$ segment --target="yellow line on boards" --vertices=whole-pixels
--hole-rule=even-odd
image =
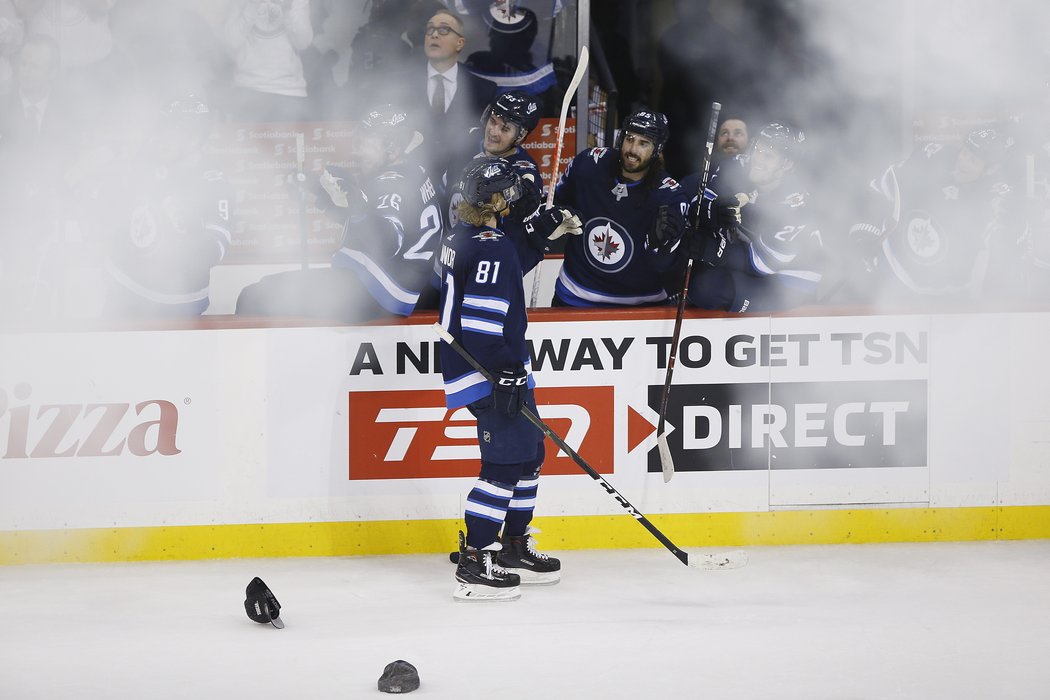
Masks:
[[[244,524],[193,526],[18,531],[0,531],[0,565],[51,563],[371,555],[435,553],[453,550],[460,520]],[[680,547],[713,547],[793,544],[819,544],[1001,540],[1050,538],[1050,505],[958,508],[871,508],[848,510],[798,510],[751,513],[722,513],[654,515],[648,519]],[[547,550],[660,547],[659,543],[629,516],[606,516],[537,517],[535,524],[542,529],[541,546]]]

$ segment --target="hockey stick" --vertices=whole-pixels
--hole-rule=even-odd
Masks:
[[[546,201],[546,208],[552,208],[555,189],[559,175],[561,154],[564,140],[565,125],[569,108],[579,86],[587,69],[589,61],[589,52],[587,46],[582,46],[580,52],[576,70],[563,98],[557,133],[557,142],[551,179],[548,189]],[[542,261],[535,266],[529,308],[536,308],[538,301]]]
[[[309,266],[309,238],[307,208],[307,203],[305,165],[305,132],[296,132],[296,180],[299,192],[299,215],[301,270],[307,270]]]
[[[740,567],[747,563],[747,554],[743,550],[718,554],[705,554],[695,557],[680,549],[658,529],[608,482],[527,406],[522,406],[521,411],[524,416],[559,448],[563,451],[586,473],[597,482],[633,517],[686,566],[707,570],[730,569]],[[433,328],[440,338],[450,346],[488,381],[494,383],[492,375],[438,323],[434,323]]]
[[[689,256],[685,270],[680,291],[672,340],[661,401],[657,431],[658,449],[665,483],[670,481],[674,473],[674,466],[666,436],[665,425],[667,408],[682,326],[687,292],[694,260]],[[703,166],[698,188],[698,201],[702,203],[708,183],[713,149],[721,106],[720,102],[713,102],[711,106]]]

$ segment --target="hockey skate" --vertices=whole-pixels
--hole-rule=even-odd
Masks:
[[[525,535],[513,537],[504,535],[501,539],[502,548],[497,555],[497,562],[508,571],[519,576],[522,584],[533,585],[551,585],[560,582],[560,560],[538,552],[535,547],[535,539],[532,535],[540,531],[530,526]]]
[[[457,587],[453,594],[453,598],[458,601],[507,601],[520,599],[519,576],[506,570],[497,563],[495,556],[500,551],[500,542],[495,542],[481,549],[466,546],[464,534],[460,532],[460,547],[459,558],[455,576],[457,583]]]

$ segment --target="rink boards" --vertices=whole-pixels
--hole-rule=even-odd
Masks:
[[[656,448],[656,428],[673,325],[673,309],[590,315],[545,309],[532,315],[530,332],[541,417],[677,544],[686,547],[794,543],[1050,538],[1050,373],[1044,368],[1050,340],[1050,313],[903,315],[689,316],[684,323],[667,415],[677,474],[664,484]],[[196,329],[0,334],[0,563],[429,552],[450,549],[477,466],[476,433],[468,411],[445,409],[430,315],[403,324],[356,327],[224,327],[221,319]],[[537,512],[546,549],[659,546],[599,485],[549,443]]]

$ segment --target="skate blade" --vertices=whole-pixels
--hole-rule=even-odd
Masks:
[[[453,595],[454,600],[461,602],[501,602],[518,600],[521,596],[520,590],[518,586],[506,588],[495,588],[471,584],[458,583]]]
[[[512,573],[519,574],[521,585],[537,586],[554,585],[560,581],[560,571],[546,572],[536,572],[529,569],[519,568],[506,569]]]

